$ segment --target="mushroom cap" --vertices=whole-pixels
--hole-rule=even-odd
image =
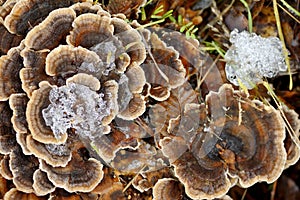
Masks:
[[[23,59],[23,63],[25,68],[20,69],[20,77],[22,84],[22,88],[30,98],[31,96],[33,91],[39,88],[38,84],[42,81],[47,81],[52,83],[53,79],[46,74],[45,70],[45,66],[46,56],[48,55],[48,51],[35,51],[31,49],[27,48],[26,48],[21,51],[20,55],[21,55]]]
[[[50,12],[54,10],[63,7],[67,7],[79,1],[77,0],[70,0],[72,1],[60,0],[56,1],[48,0],[41,1],[37,0],[19,0],[14,6],[12,10],[9,15],[5,18],[5,25],[11,33],[15,33],[19,35],[25,35],[30,29],[30,27],[34,27],[35,26],[47,17]],[[83,0],[81,1],[85,1],[87,0]]]
[[[123,148],[129,148],[133,149],[138,146],[138,143],[136,139],[132,138],[126,138],[126,135],[122,132],[113,127],[110,133],[108,134],[102,134],[94,140],[92,142],[92,146],[90,150],[91,151],[96,150],[97,153],[101,160],[102,159],[108,166],[115,157],[116,155],[116,152]]]
[[[5,194],[8,192],[9,188],[9,181],[0,175],[0,198],[1,198],[3,199]]]
[[[62,167],[66,166],[71,159],[71,153],[69,148],[68,141],[66,141],[66,143],[55,145],[57,144],[47,144],[41,143],[37,141],[32,138],[32,135],[28,135],[26,139],[26,141],[27,147],[32,154],[38,158],[43,159],[44,161],[52,166],[57,167],[62,166]]]
[[[26,137],[29,133],[28,124],[26,118],[26,110],[27,104],[29,100],[25,93],[18,93],[16,94],[12,94],[9,99],[9,105],[13,113],[11,120],[13,127],[13,128],[16,132],[16,140],[17,142],[21,147],[25,155],[31,155],[31,152],[28,150],[26,142]]]
[[[100,88],[100,83],[98,79],[91,75],[83,73],[79,73],[67,79],[66,83],[67,85],[72,83],[79,84],[86,86],[92,90],[94,91],[98,91]]]
[[[1,6],[0,9],[0,18],[1,16],[4,20],[5,18],[11,11],[14,6],[17,2],[19,0],[5,0],[5,3],[4,1],[1,2],[4,2]]]
[[[95,45],[90,48],[89,49],[97,54],[103,62],[105,71],[104,69],[103,74],[104,75],[109,77],[112,72],[119,73],[124,73],[124,72],[130,63],[130,56],[125,52],[126,50],[121,41],[120,42],[116,36],[112,36],[103,41],[102,42]]]
[[[123,111],[119,112],[117,116],[122,119],[127,120],[131,120],[135,119],[143,114],[146,110],[146,102],[143,96],[139,94],[133,94],[133,96],[130,100],[127,106]]]
[[[143,70],[140,66],[135,63],[133,63],[133,64],[129,66],[125,74],[128,78],[128,85],[130,92],[135,93],[141,93],[146,82],[145,74]]]
[[[86,13],[88,14],[83,14],[77,17],[72,24],[73,28],[73,29],[68,37],[67,35],[67,43],[76,47],[79,46],[86,47],[84,48],[89,48],[104,41],[108,38],[112,37],[113,31],[113,25],[111,25],[111,21],[110,17],[97,15],[98,14]]]
[[[1,159],[0,166],[0,173],[2,177],[8,180],[12,180],[13,179],[13,175],[9,167],[9,163],[10,157],[8,153],[7,155],[6,155]]]
[[[70,45],[61,45],[56,48],[49,53],[46,58],[46,64],[45,69],[47,74],[51,76],[61,76],[67,78],[77,73],[84,73],[92,75],[100,79],[102,75],[103,68],[102,67],[102,62],[96,53],[81,47],[74,47]]]
[[[180,58],[186,70],[186,71],[189,75],[191,74],[196,70],[200,70],[200,67],[206,67],[202,65],[204,65],[206,60],[207,55],[206,55],[202,52],[199,50],[200,46],[199,41],[195,39],[191,38],[188,39],[185,34],[183,34],[179,32],[171,31],[161,28],[154,28],[154,31],[158,34],[159,38],[169,46],[172,46],[175,50],[179,52],[180,56]],[[203,72],[204,73],[207,71]]]
[[[149,38],[147,42],[150,49],[149,54],[146,59],[145,63],[142,64],[142,67],[145,73],[147,82],[151,84],[150,95],[154,99],[159,101],[163,101],[167,99],[169,94],[170,89],[173,89],[181,85],[185,82],[185,78],[186,72],[182,63],[179,57],[179,53],[172,47],[167,46],[163,41],[158,38],[157,34],[151,33]]]
[[[42,110],[47,107],[50,103],[49,99],[48,98],[51,88],[52,89],[51,85],[47,82],[42,81],[39,85],[40,88],[32,93],[32,96],[27,105],[26,114],[26,118],[28,123],[28,127],[30,131],[33,138],[34,139],[42,143],[44,143],[49,144],[47,143],[57,144],[65,142],[67,138],[67,133],[62,133],[60,137],[56,138],[53,132],[50,127],[47,126],[45,122],[42,114]]]
[[[93,13],[95,14],[100,11],[105,12],[99,4],[94,4],[93,2],[89,1],[85,2],[79,2],[69,7],[71,8],[76,12],[76,16],[78,16],[82,14],[89,13]],[[109,13],[107,13],[108,15],[109,17]]]
[[[160,134],[166,136],[167,136],[172,132],[170,132],[172,124],[173,123],[177,120],[181,121],[180,116],[184,111],[186,105],[197,103],[197,98],[198,98],[196,93],[193,89],[190,84],[187,82],[175,89],[171,90],[170,96],[167,100],[154,105],[150,110],[149,112],[150,120],[151,124],[155,127],[155,133]],[[199,123],[200,119],[194,118],[196,119],[196,123]]]
[[[0,36],[1,34],[0,43],[0,56],[1,54],[5,54],[13,47],[15,47],[19,45],[21,41],[24,37],[22,36],[11,34],[6,28],[3,24],[3,20],[1,18],[0,20]],[[1,16],[1,11],[2,5],[0,8],[0,14]]]
[[[33,187],[35,194],[37,194],[39,196],[44,196],[54,191],[55,190],[55,186],[50,181],[48,178],[46,173],[39,169],[38,169],[34,172],[33,177]]]
[[[19,47],[15,47],[10,49],[7,54],[0,57],[0,100],[3,101],[8,100],[9,96],[14,93],[17,93],[22,91],[21,86],[21,82],[19,76],[19,72],[20,70],[23,66],[23,61],[20,55],[20,51],[24,48],[20,45]]]
[[[3,154],[8,154],[15,148],[16,144],[16,134],[14,130],[10,120],[12,116],[12,112],[9,107],[8,102],[0,102],[0,114],[1,112],[0,119],[0,153]]]
[[[33,182],[33,173],[38,169],[39,163],[37,158],[33,156],[24,155],[22,151],[18,146],[10,155],[9,166],[11,171],[13,175],[13,182],[16,187],[18,190],[26,193],[30,193],[34,191],[32,186]]]
[[[77,15],[74,10],[70,8],[61,8],[53,11],[49,14],[49,16],[38,25],[33,28],[27,35],[25,39],[25,46],[31,49],[38,50],[48,49],[50,50],[54,48],[59,44],[61,40],[65,38],[72,28],[72,23]]]
[[[285,105],[283,105],[282,108],[283,108],[283,112],[292,129],[294,133],[289,133],[287,129],[287,132],[286,137],[284,143],[287,154],[286,166],[284,167],[287,168],[290,166],[295,164],[299,159],[300,155],[300,151],[299,147],[300,143],[299,141],[300,129],[300,125],[299,114],[295,112],[296,111],[289,108]],[[290,134],[294,134],[293,137],[295,138],[292,138]]]
[[[273,107],[264,105],[260,102],[256,100],[252,101],[245,97],[243,93],[234,91],[231,85],[225,83],[219,90],[219,92],[210,92],[206,97],[206,107],[189,104],[185,104],[185,109],[179,124],[173,124],[169,135],[160,140],[160,145],[165,156],[167,156],[174,167],[176,177],[184,184],[187,195],[192,198],[215,198],[223,196],[235,183],[228,178],[237,179],[240,186],[245,187],[249,187],[255,183],[260,181],[273,182],[280,176],[284,167],[286,159],[286,154],[283,145],[283,141],[285,137],[284,123],[279,113]],[[191,119],[196,119],[198,114],[198,124],[194,124]]]
[[[163,168],[155,171],[151,171],[144,173],[140,173],[137,177],[136,175],[132,183],[133,187],[143,193],[144,192],[150,190],[156,184],[158,180],[159,180],[174,176],[173,175],[173,174],[169,167],[165,167]],[[176,199],[175,197],[174,199]]]
[[[182,197],[183,191],[184,191],[182,186],[179,182],[172,178],[162,178],[164,179],[159,179],[153,188],[153,200],[168,200],[179,199]]]
[[[137,147],[133,148],[132,147],[126,148],[120,148],[116,153],[116,157],[112,160],[111,164],[112,168],[113,168],[119,171],[120,173],[125,174],[134,174],[142,172],[154,171],[165,167],[166,166],[164,156],[151,145],[143,141],[139,141],[139,145]]]
[[[205,53],[200,50],[201,46],[198,40],[191,38],[187,39],[186,35],[178,32],[173,31],[169,31],[163,28],[154,28],[154,31],[158,34],[160,39],[165,42],[168,46],[172,46],[175,50],[179,52],[180,58],[186,70],[187,77],[191,77],[193,74],[201,72],[203,81],[201,85],[202,93],[206,94],[210,91],[217,91],[226,80],[225,72],[223,68],[218,68],[209,54]]]
[[[181,155],[180,159],[176,160],[173,164],[175,167],[175,176],[179,178],[180,182],[184,184],[186,193],[189,197],[194,198],[215,198],[220,197],[227,193],[229,189],[232,185],[224,170],[224,165],[205,159],[200,163],[191,152],[186,152]],[[178,143],[174,142],[172,143],[167,145],[178,145]],[[177,148],[182,148],[181,146]]]
[[[16,189],[17,188],[14,188],[10,189],[6,194],[5,192],[4,199],[7,200],[13,200],[17,199],[24,200],[45,200],[48,198],[46,197],[41,197],[37,196],[33,193],[25,193]]]
[[[117,99],[118,97],[118,84],[117,82],[113,80],[108,80],[110,81],[106,81],[103,85],[104,92],[104,99],[107,103],[108,101],[109,108],[109,112],[110,114],[106,116],[102,119],[102,123],[103,125],[107,125],[111,123],[112,121],[116,116],[119,110],[118,105]]]
[[[88,160],[83,160],[80,156],[76,154],[77,155],[73,155],[71,160],[66,167],[53,167],[47,164],[43,161],[40,162],[40,169],[47,173],[49,180],[57,187],[63,188],[69,192],[90,192],[99,184],[103,177],[102,165],[101,162],[93,158],[89,158]]]
[[[212,120],[216,122],[211,124],[210,130],[217,134],[223,139],[223,143],[219,141],[213,151],[217,150],[220,156],[228,166],[230,175],[239,177],[239,184],[243,187],[249,187],[255,183],[261,181],[266,181],[268,184],[273,182],[282,174],[286,160],[286,154],[283,141],[285,138],[285,127],[284,122],[279,112],[272,107],[268,106],[257,100],[252,101],[246,98],[243,98],[243,94],[234,91],[231,85],[225,84],[220,88],[218,93],[212,92],[206,96],[206,100],[209,110],[209,114],[213,115]],[[232,155],[236,156],[232,161]],[[232,118],[226,117],[227,115]],[[229,142],[231,147],[229,147]]]
[[[14,130],[18,133],[27,133],[28,131],[28,125],[26,119],[26,110],[27,104],[29,100],[25,93],[19,93],[15,94],[12,94],[9,99],[9,105],[12,111],[13,111],[13,115],[11,119],[11,121],[13,125]]]
[[[142,64],[144,61],[146,57],[146,51],[145,46],[142,41],[142,38],[138,31],[130,26],[125,20],[115,17],[113,17],[111,21],[112,25],[113,23],[114,31],[113,29],[114,36],[116,36],[126,50],[126,52],[129,56],[132,64],[134,62],[138,65]]]
[[[32,155],[32,152],[27,148],[27,144],[26,139],[29,134],[30,136],[30,132],[29,131],[25,133],[21,133],[17,132],[16,134],[16,138],[17,142],[20,146],[22,150],[25,155]]]

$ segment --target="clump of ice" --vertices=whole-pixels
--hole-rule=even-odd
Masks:
[[[42,110],[42,114],[47,126],[50,126],[56,138],[60,138],[62,134],[66,133],[68,128],[72,128],[76,129],[76,133],[80,134],[81,136],[90,137],[97,131],[101,131],[103,129],[101,120],[110,113],[110,107],[107,103],[103,98],[104,95],[101,93],[99,94],[92,90],[88,87],[80,84],[71,83],[71,84],[59,87],[55,87],[51,90],[49,95],[50,105],[46,108]]]
[[[62,144],[45,144],[46,149],[52,154],[55,155],[61,156],[65,156],[69,155],[70,150],[66,144],[64,143]]]
[[[119,85],[118,100],[119,112],[121,112],[125,110],[133,96],[131,92],[130,91],[128,84],[129,80],[127,76],[123,74],[120,78],[118,83]]]
[[[240,33],[236,29],[231,32],[230,37],[230,41],[232,45],[226,53],[225,56],[226,64],[225,69],[226,75],[228,80],[235,85],[239,86],[239,81],[249,89],[252,89],[255,85],[257,83],[261,81],[263,77],[271,78],[276,76],[278,72],[287,70],[287,66],[285,63],[283,48],[280,40],[276,37],[264,38],[255,34],[244,31]]]
[[[115,62],[116,60],[116,55],[118,50],[116,44],[114,44],[118,41],[111,40],[107,40],[107,41],[102,42],[90,48],[90,50],[91,50],[97,53],[97,54],[101,59],[103,61],[104,67],[103,75],[107,76],[108,75],[110,71],[114,70],[116,66]]]

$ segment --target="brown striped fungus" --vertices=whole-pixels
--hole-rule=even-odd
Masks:
[[[199,51],[199,42],[177,33],[154,28],[145,29],[136,22],[130,22],[126,17],[135,16],[146,1],[127,1],[111,0],[106,7],[89,0],[6,0],[0,7],[0,185],[0,199],[20,199],[172,199],[189,198],[196,199],[219,198],[225,195],[230,188],[237,184],[245,188],[262,181],[269,183],[275,182],[284,169],[293,164],[299,159],[299,151],[292,138],[287,138],[284,122],[278,110],[257,100],[253,100],[222,81],[215,82],[216,71],[207,69],[215,66],[205,53]],[[299,116],[287,108],[285,112],[295,132],[299,135]],[[200,71],[207,74],[206,82],[198,87],[191,83],[190,78]]]

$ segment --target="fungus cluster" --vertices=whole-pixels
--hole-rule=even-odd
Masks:
[[[246,188],[260,181],[272,182],[276,180],[285,168],[295,163],[299,158],[300,154],[293,138],[286,138],[284,122],[277,110],[256,100],[251,100],[242,93],[234,90],[228,83],[223,85],[207,82],[206,87],[216,90],[207,94],[205,102],[199,103],[199,95],[187,80],[191,76],[198,70],[208,71],[208,66],[212,64],[205,54],[197,50],[199,43],[180,34],[159,29],[144,29],[136,22],[129,23],[125,17],[134,14],[146,1],[128,1],[125,7],[119,6],[120,0],[110,1],[106,10],[89,0],[19,0],[7,0],[0,8],[0,113],[0,169],[1,199],[122,199],[127,198],[148,199],[178,199],[186,195],[191,199],[218,198],[224,196],[228,190],[236,184]],[[285,113],[299,137],[299,118],[292,110],[286,109]],[[207,80],[213,80],[215,75],[207,75]]]

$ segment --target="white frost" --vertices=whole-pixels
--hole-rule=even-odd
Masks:
[[[88,87],[80,84],[71,83],[71,84],[59,87],[55,87],[50,91],[49,98],[51,104],[46,108],[42,110],[42,114],[47,126],[50,126],[56,138],[59,138],[63,134],[67,132],[67,129],[72,128],[76,129],[76,133],[77,133],[83,136],[91,138],[95,132],[101,132],[103,129],[101,120],[102,121],[103,117],[109,115],[110,110],[110,106],[108,106],[106,100],[105,102],[103,98],[104,94],[99,94],[92,90]]]
[[[271,78],[276,76],[279,71],[286,71],[287,69],[285,62],[283,50],[281,42],[277,37],[264,38],[255,34],[244,31],[240,33],[235,29],[231,32],[230,37],[230,41],[232,45],[225,55],[226,64],[225,68],[226,74],[228,80],[235,85],[239,85],[238,78],[248,89],[252,89],[255,85],[257,83],[261,81],[263,77]]]

